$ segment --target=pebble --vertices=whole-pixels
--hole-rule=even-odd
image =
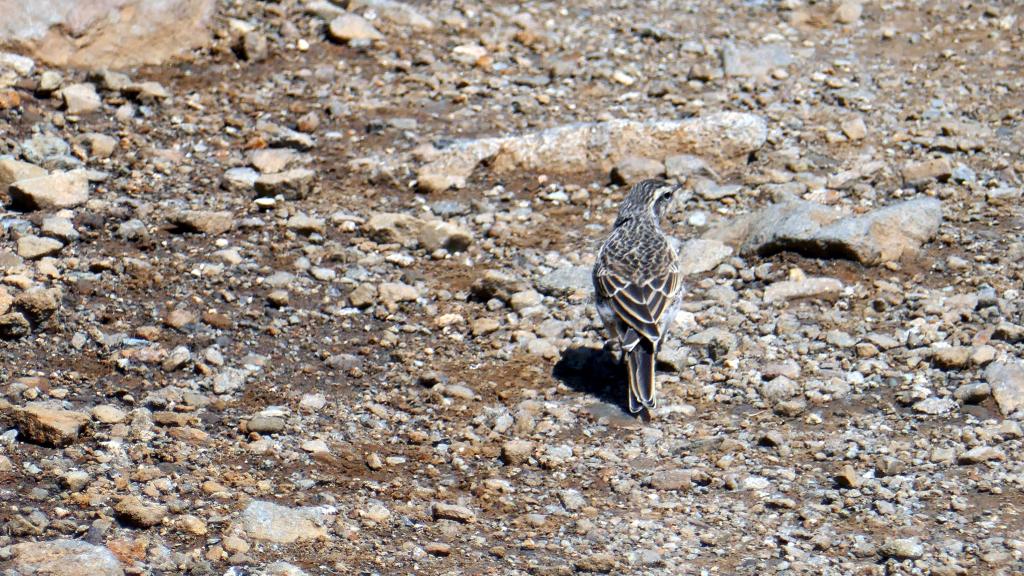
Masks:
[[[435,520],[452,520],[463,523],[472,523],[476,521],[476,514],[469,508],[465,506],[449,504],[440,502],[436,502],[431,506],[432,515]]]
[[[70,115],[76,115],[87,114],[96,111],[102,106],[102,102],[96,90],[96,86],[90,83],[81,83],[79,84],[73,84],[63,87],[61,94],[65,104],[66,112]]]
[[[340,42],[348,42],[362,40],[371,41],[382,40],[384,37],[369,21],[355,14],[343,14],[331,20],[328,29],[331,39]]]
[[[134,496],[129,496],[121,499],[113,508],[118,517],[123,521],[142,528],[148,528],[160,524],[167,515],[168,511],[167,507],[159,504],[147,504],[143,502],[138,498]]]

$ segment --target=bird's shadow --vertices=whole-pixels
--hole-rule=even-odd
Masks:
[[[628,415],[628,402],[626,382],[627,376],[625,363],[619,363],[614,353],[604,349],[585,347],[571,347],[563,352],[560,359],[555,365],[552,372],[552,376],[575,391],[591,395],[606,403],[616,406]]]

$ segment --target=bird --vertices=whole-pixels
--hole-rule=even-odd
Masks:
[[[675,315],[684,289],[679,258],[672,242],[660,228],[660,220],[672,203],[673,195],[680,188],[658,179],[645,179],[632,186],[621,204],[611,232],[600,247],[592,273],[597,310],[613,342],[617,342],[621,352],[620,364],[624,358],[627,365],[629,409],[632,414],[656,408],[655,360],[660,346]]]

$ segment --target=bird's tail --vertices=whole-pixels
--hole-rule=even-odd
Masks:
[[[629,408],[632,413],[640,412],[643,408],[652,409],[656,408],[655,365],[654,348],[649,342],[641,341],[627,353],[627,363],[629,382]]]

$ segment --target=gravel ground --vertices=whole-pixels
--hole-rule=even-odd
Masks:
[[[0,62],[0,182],[7,192],[0,252],[0,566],[4,575],[81,574],[1018,574],[1024,572],[1024,443],[1022,123],[1024,8],[1016,2],[811,2],[432,2],[221,2],[214,46],[183,62],[117,74],[58,70],[4,55]],[[681,244],[689,273],[685,301],[659,359],[660,407],[646,420],[624,413],[625,376],[608,351],[591,298],[590,265],[630,183],[649,175],[678,180],[688,190],[664,226]]]

